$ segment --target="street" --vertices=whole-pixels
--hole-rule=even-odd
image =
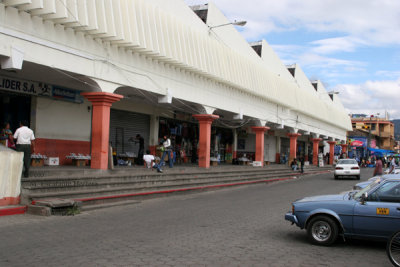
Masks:
[[[310,176],[305,176],[296,180],[267,184],[262,184],[184,195],[142,201],[136,204],[86,212],[75,216],[61,217],[40,217],[28,215],[0,217],[0,266],[201,266],[391,266],[385,252],[385,244],[362,241],[338,241],[331,247],[321,247],[312,245],[307,241],[306,232],[284,220],[284,214],[291,208],[291,201],[309,195],[337,193],[350,189],[358,181],[349,179],[333,180],[333,173]],[[361,181],[371,177],[372,169],[363,169]]]

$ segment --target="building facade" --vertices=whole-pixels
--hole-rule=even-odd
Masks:
[[[351,119],[353,131],[356,130],[360,131],[364,133],[366,138],[370,140],[370,147],[375,148],[377,147],[381,149],[393,150],[395,145],[394,134],[394,124],[387,118],[383,118],[372,116],[360,116],[354,117],[354,115]]]
[[[209,167],[211,158],[215,157],[226,162],[245,155],[263,163],[280,161],[284,153],[289,159],[303,155],[315,163],[320,146],[328,144],[331,152],[337,141],[345,143],[347,131],[351,130],[350,120],[337,95],[328,93],[320,81],[311,82],[298,65],[285,66],[266,41],[248,43],[214,4],[190,7],[181,0],[122,0],[116,1],[106,0],[58,1],[2,0],[0,4],[0,101],[2,111],[0,121],[10,122],[14,131],[20,119],[28,120],[37,137],[36,152],[60,159],[60,164],[71,164],[71,154],[91,155],[91,168],[107,169],[110,143],[118,157],[137,157],[138,146],[134,138],[138,133],[144,137],[146,147],[154,153],[163,135],[172,136],[177,158],[183,162],[198,162],[200,167]]]

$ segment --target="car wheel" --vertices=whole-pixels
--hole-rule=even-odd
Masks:
[[[334,179],[337,180],[338,178],[338,176],[336,175],[334,175]]]
[[[360,180],[360,175],[356,176],[356,179],[359,180]]]
[[[321,215],[323,216],[317,216],[311,219],[308,225],[307,232],[309,240],[314,244],[326,246],[333,244],[336,240],[338,236],[338,227],[335,221],[329,217]]]

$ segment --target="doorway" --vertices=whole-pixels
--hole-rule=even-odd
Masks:
[[[4,93],[0,92],[0,119],[1,127],[3,127],[4,123],[10,123],[11,130],[14,132],[19,126],[19,122],[24,120],[28,122],[28,126],[30,124],[31,104],[31,96],[25,96],[21,95]]]

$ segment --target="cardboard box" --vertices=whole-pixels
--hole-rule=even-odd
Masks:
[[[50,166],[58,166],[59,164],[59,157],[48,157],[44,162],[45,165]]]
[[[31,166],[34,167],[40,167],[44,166],[44,159],[32,159],[31,162]]]
[[[82,159],[73,159],[72,161],[73,165],[77,166],[78,167],[86,166],[86,160]]]
[[[218,166],[218,161],[211,161],[211,166]]]
[[[262,167],[262,162],[260,161],[253,161],[252,165],[255,167]]]

